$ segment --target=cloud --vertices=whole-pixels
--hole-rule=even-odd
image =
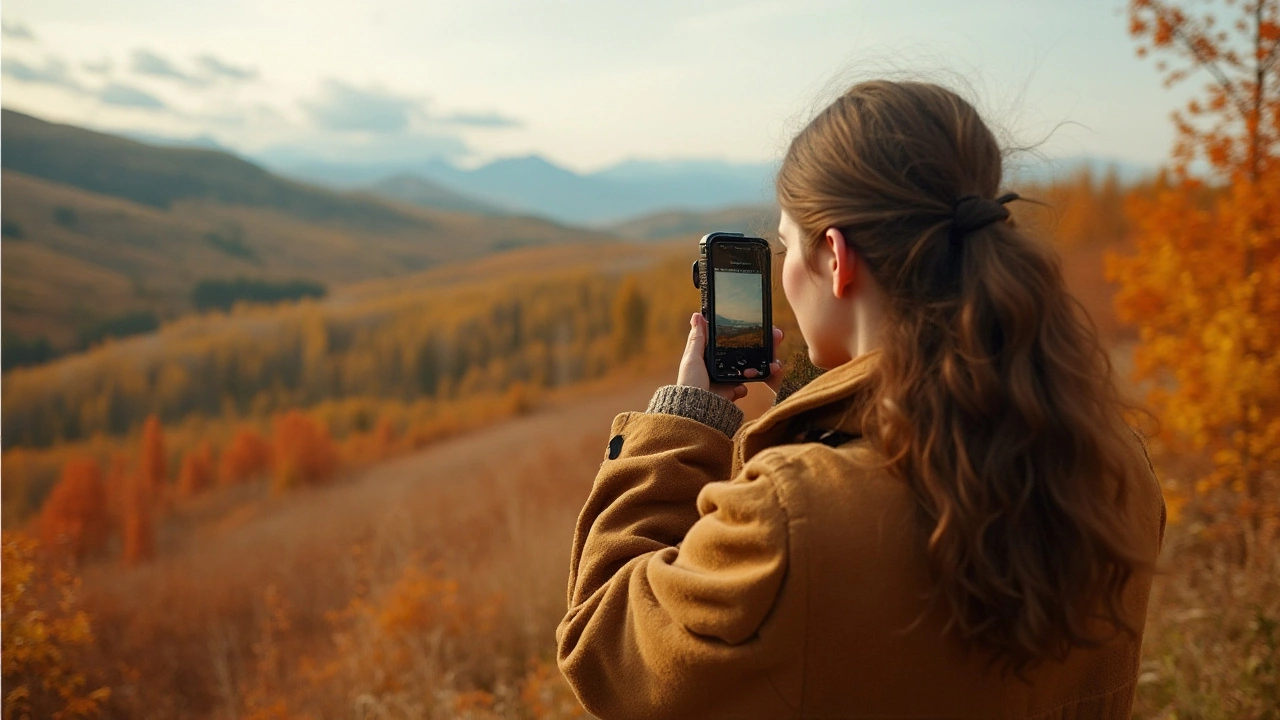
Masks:
[[[4,75],[23,82],[52,85],[78,91],[83,89],[71,76],[65,62],[55,58],[48,58],[43,67],[33,67],[16,58],[6,57],[0,63],[0,71]]]
[[[522,125],[522,121],[491,112],[489,113],[458,113],[440,118],[439,121],[448,124],[485,128],[507,128],[518,127]]]
[[[199,57],[196,61],[207,77],[220,78],[239,81],[245,81],[255,79],[258,74],[256,69],[238,67],[225,63],[210,54]]]
[[[131,60],[131,70],[137,74],[174,80],[190,85],[204,85],[206,81],[183,72],[176,68],[169,60],[149,51],[142,49],[134,50]]]
[[[4,38],[14,40],[34,40],[34,36],[26,26],[20,23],[12,23],[4,22],[0,24],[0,33]]]
[[[327,80],[317,101],[301,103],[315,125],[324,129],[338,131],[365,131],[377,133],[397,133],[407,128],[412,117],[420,113],[421,101],[399,96],[377,89],[359,89],[334,80]]]
[[[104,104],[120,107],[157,111],[169,109],[165,103],[155,96],[132,86],[116,83],[111,83],[100,89],[87,88],[78,83],[71,75],[65,62],[56,58],[48,58],[43,67],[32,66],[14,58],[5,57],[2,63],[2,75],[24,82],[50,85],[67,89],[81,95],[87,95],[95,97]]]
[[[135,108],[147,110],[163,110],[167,108],[165,103],[151,94],[133,87],[116,83],[112,83],[100,91],[97,95],[100,101],[106,104],[122,107]]]
[[[106,75],[111,71],[112,65],[111,61],[105,57],[100,60],[95,62],[87,61],[81,63],[81,68],[87,72],[97,75]]]

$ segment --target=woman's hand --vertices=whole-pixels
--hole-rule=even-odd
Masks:
[[[680,364],[677,381],[678,385],[693,386],[712,391],[729,401],[735,401],[747,395],[747,386],[742,383],[711,383],[703,358],[708,335],[706,321],[701,313],[696,313],[690,318],[691,329],[685,351]],[[781,361],[775,359],[770,366],[770,375],[764,382],[776,394],[779,390],[783,375]],[[780,328],[773,327],[774,352],[775,358],[784,333]],[[748,368],[743,375],[749,378],[757,376],[758,371],[754,368]]]

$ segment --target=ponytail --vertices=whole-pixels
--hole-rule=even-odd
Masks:
[[[946,89],[922,83],[869,82],[854,87],[811,122],[792,142],[777,179],[778,201],[800,227],[809,256],[828,227],[841,228],[884,290],[889,301],[875,394],[863,419],[863,433],[884,453],[887,468],[915,494],[937,601],[950,608],[949,628],[965,642],[990,649],[1016,672],[1040,660],[1063,657],[1072,646],[1099,646],[1117,632],[1137,634],[1120,607],[1121,593],[1139,562],[1125,552],[1125,532],[1118,511],[1130,470],[1120,399],[1107,354],[1079,303],[1067,292],[1056,256],[1008,222],[994,222],[955,236],[952,209],[958,197],[994,198],[1000,184],[1001,156],[997,142],[969,104]]]

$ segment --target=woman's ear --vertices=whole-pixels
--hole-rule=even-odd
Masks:
[[[831,254],[827,261],[832,277],[833,293],[836,298],[845,298],[856,291],[857,269],[857,264],[860,260],[858,254],[849,246],[843,233],[840,229],[834,227],[826,229],[825,238],[827,248]]]

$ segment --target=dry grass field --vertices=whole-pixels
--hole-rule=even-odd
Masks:
[[[651,377],[638,382],[591,387],[586,395],[556,401],[540,412],[450,440],[313,491],[272,499],[258,486],[208,496],[172,515],[160,530],[161,551],[155,563],[127,571],[108,563],[84,569],[83,597],[104,657],[117,658],[114,705],[129,717],[199,716],[421,717],[448,716],[467,703],[505,717],[536,716],[541,697],[568,698],[556,680],[551,653],[554,627],[562,614],[573,522],[603,456],[608,425],[615,412],[643,408],[652,389],[669,378]]]

